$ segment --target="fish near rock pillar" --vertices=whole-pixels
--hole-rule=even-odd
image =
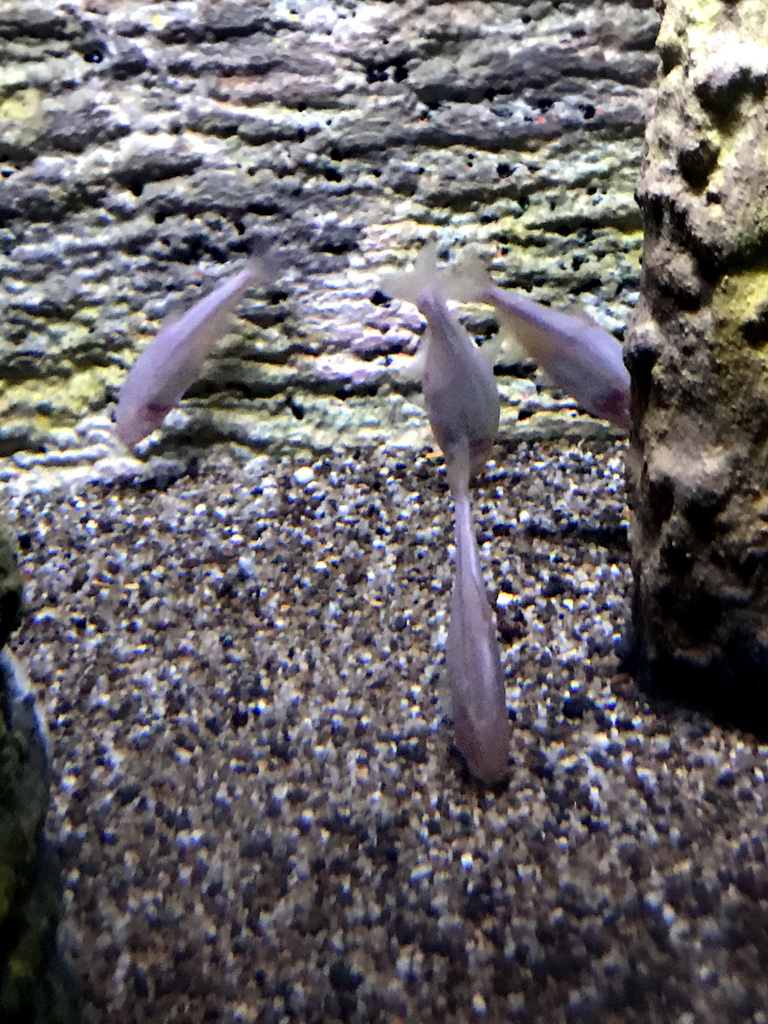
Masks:
[[[643,690],[706,708],[722,718],[768,732],[768,96],[768,18],[764,0],[659,0],[663,16],[657,43],[661,64],[657,102],[647,129],[645,158],[637,192],[645,223],[642,294],[628,332],[624,356],[632,378],[632,430],[626,470],[633,517],[631,538],[634,579],[633,634],[637,679]]]

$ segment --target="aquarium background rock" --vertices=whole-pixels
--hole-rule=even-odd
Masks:
[[[649,2],[489,3],[124,2],[120,0],[81,0],[68,4],[4,3],[0,4],[0,456],[16,455],[21,466],[98,460],[109,447],[108,410],[126,370],[164,317],[191,303],[259,240],[272,242],[286,272],[279,284],[245,303],[230,335],[159,440],[160,449],[230,437],[258,447],[326,447],[394,438],[406,445],[428,440],[417,387],[408,369],[422,321],[411,306],[385,302],[376,285],[382,273],[412,260],[422,241],[435,234],[445,254],[474,242],[493,262],[496,278],[560,306],[573,299],[620,336],[637,293],[641,224],[633,197],[644,123],[657,63],[652,47],[658,20]],[[604,431],[509,354],[502,353],[497,367],[504,398],[502,435],[583,435]],[[495,330],[487,308],[468,311],[468,327],[481,340]]]

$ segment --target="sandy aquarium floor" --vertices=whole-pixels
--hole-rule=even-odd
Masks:
[[[11,646],[29,672],[50,731],[55,782],[49,829],[60,845],[64,870],[66,942],[82,983],[89,1021],[116,1024],[234,1022],[623,1022],[767,1022],[768,998],[767,748],[694,715],[648,709],[619,669],[615,646],[624,625],[629,578],[621,444],[573,446],[530,444],[496,450],[496,461],[474,488],[475,517],[487,583],[497,609],[513,734],[508,784],[491,793],[467,778],[438,705],[452,567],[452,519],[441,460],[424,453],[360,452],[278,462],[219,451],[189,464],[187,473],[138,467],[101,482],[22,494],[7,484],[0,507],[21,537],[27,615]]]

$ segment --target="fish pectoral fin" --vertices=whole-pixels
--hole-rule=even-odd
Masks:
[[[536,341],[532,331],[525,324],[510,316],[497,313],[499,328],[497,334],[493,336],[493,341],[496,346],[496,362],[503,352],[505,361],[511,361],[518,364],[529,364],[536,361],[532,353],[536,348]]]
[[[501,332],[497,331],[494,335],[484,341],[479,350],[481,355],[492,369],[495,366],[499,359],[502,347],[502,337]]]
[[[421,382],[423,378],[427,357],[427,353],[429,342],[429,327],[427,327],[420,339],[415,352],[412,357],[411,361],[404,373],[409,378]]]

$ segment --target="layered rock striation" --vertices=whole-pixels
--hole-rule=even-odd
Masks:
[[[407,444],[427,438],[409,363],[422,325],[418,316],[384,300],[376,285],[383,270],[409,262],[423,240],[435,234],[444,253],[474,242],[493,260],[500,280],[560,306],[573,297],[620,335],[637,292],[641,218],[632,199],[645,117],[657,67],[653,44],[658,19],[647,0],[580,3],[356,3],[198,2],[137,4],[103,0],[81,0],[73,5],[3,4],[0,8],[0,382],[0,454],[25,459],[98,458],[104,451],[110,405],[127,368],[164,317],[194,301],[258,241],[271,241],[287,270],[282,284],[250,302],[164,441],[179,444],[233,436],[253,446],[325,446],[398,434]],[[506,399],[502,431],[535,433],[590,432],[570,403],[538,386],[516,357],[502,351],[497,369]],[[487,310],[478,306],[468,316],[471,330],[481,340],[496,329]]]

